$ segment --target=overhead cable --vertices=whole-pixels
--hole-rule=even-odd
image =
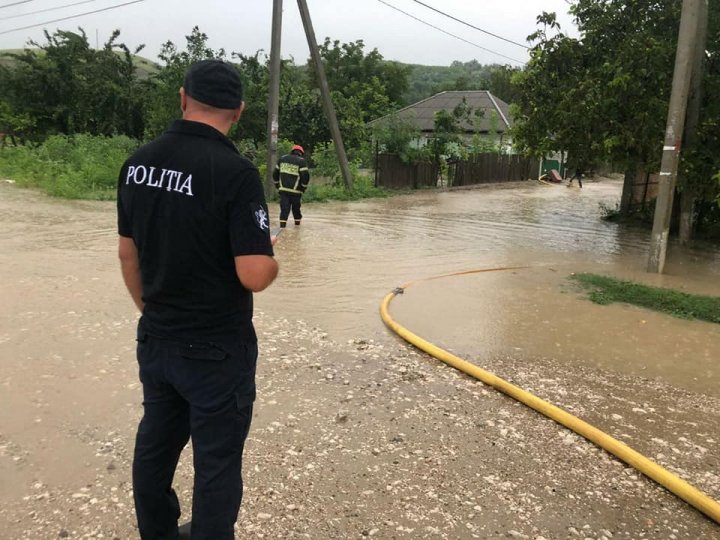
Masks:
[[[461,37],[446,31],[396,7],[382,0],[377,0],[381,3],[411,18],[416,20],[441,32],[487,52],[504,58],[520,64],[525,64],[525,62],[505,55],[496,51],[489,49],[467,40]]]
[[[145,0],[134,0],[132,1],[100,9],[82,13],[36,24],[22,27],[13,28],[8,30],[0,31],[0,35],[6,34],[17,31],[43,26],[57,22],[73,19],[84,16],[111,10],[137,3],[143,2]]]
[[[98,0],[81,0],[83,1],[76,2],[55,7],[38,10],[26,13],[3,17],[2,21],[29,16],[47,12],[75,6],[88,3],[96,2]]]
[[[415,2],[423,6],[444,16],[461,23],[474,29],[509,43],[516,45],[525,49],[528,49],[527,45],[514,41],[478,27],[471,24],[437,9],[418,0],[412,0]]]
[[[28,3],[35,0],[24,0],[20,1],[7,4],[1,5],[0,4],[0,9],[14,6],[23,4]]]

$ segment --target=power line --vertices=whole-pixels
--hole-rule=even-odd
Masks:
[[[145,1],[143,0],[134,0],[129,2],[124,3],[92,11],[82,13],[66,17],[56,19],[32,25],[14,28],[9,30],[0,31],[0,35],[22,30],[33,28],[80,17],[110,10]]]
[[[454,20],[479,31],[512,44],[516,45],[525,49],[528,49],[527,45],[523,44],[501,36],[475,26],[469,23],[439,10],[433,7],[418,0],[412,0],[417,3],[442,15]]]
[[[88,3],[96,2],[98,0],[84,0],[82,1],[55,7],[38,10],[31,12],[25,13],[4,17],[1,20],[3,21],[42,13],[61,9],[75,6]]]
[[[382,0],[377,0],[381,3],[399,12],[439,31],[473,46],[496,55],[520,64],[524,64],[526,62],[515,59],[479,45],[442,29],[412,15]]]
[[[0,5],[0,9],[14,6],[23,4],[28,3],[35,0],[23,0],[21,1],[15,2],[8,4]]]

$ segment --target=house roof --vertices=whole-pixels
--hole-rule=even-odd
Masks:
[[[393,115],[405,119],[412,120],[422,132],[433,132],[435,113],[442,110],[450,112],[465,99],[467,106],[472,108],[473,112],[479,109],[485,112],[479,123],[479,131],[486,132],[490,130],[491,112],[495,112],[498,118],[497,131],[502,133],[508,130],[512,123],[509,111],[509,105],[493,95],[488,91],[444,91],[396,111]],[[464,129],[469,132],[474,132],[478,129],[465,121]],[[371,125],[379,122],[391,115],[389,115],[369,122]]]

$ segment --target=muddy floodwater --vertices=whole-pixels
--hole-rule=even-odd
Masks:
[[[720,394],[720,333],[715,326],[681,322],[633,308],[609,309],[578,301],[566,278],[573,272],[592,272],[636,280],[655,285],[720,296],[720,252],[707,246],[685,251],[671,247],[666,273],[661,277],[646,274],[649,232],[629,229],[600,220],[603,205],[614,208],[621,189],[620,182],[587,183],[584,189],[534,185],[511,189],[489,189],[420,194],[356,203],[309,206],[306,221],[300,229],[289,228],[276,248],[282,264],[282,279],[257,304],[274,312],[282,305],[282,313],[316,322],[341,339],[367,333],[386,334],[377,315],[379,299],[395,287],[416,279],[479,268],[527,267],[518,270],[450,278],[419,285],[393,302],[393,313],[401,324],[436,343],[483,357],[513,351],[539,356],[559,356],[574,362],[660,378],[684,386]]]
[[[602,221],[603,207],[615,207],[622,187],[618,180],[603,179],[570,188],[532,182],[465,190],[418,193],[350,203],[305,204],[302,227],[288,226],[275,247],[281,275],[271,288],[255,297],[260,350],[257,410],[248,444],[245,494],[237,538],[528,538],[536,540],[560,538],[720,539],[720,527],[683,502],[587,442],[406,345],[386,329],[379,315],[380,300],[396,287],[412,284],[390,304],[393,318],[413,332],[568,409],[642,451],[718,500],[720,493],[720,325],[678,319],[627,305],[595,306],[569,278],[572,273],[593,272],[691,292],[720,296],[720,250],[710,245],[670,246],[665,275],[646,274],[650,232]],[[122,284],[117,261],[114,203],[56,200],[0,182],[0,534],[0,539],[136,538],[129,481],[134,432],[141,410],[133,341],[137,316]],[[185,455],[178,471],[178,492],[185,509],[191,496],[192,464]],[[478,268],[492,271],[421,280]],[[272,225],[277,223],[278,206],[271,205]]]

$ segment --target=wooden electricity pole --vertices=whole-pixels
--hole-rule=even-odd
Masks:
[[[353,180],[349,167],[345,150],[330,93],[323,65],[320,56],[308,8],[305,0],[298,0],[298,5],[315,70],[316,75],[320,88],[323,108],[328,122],[331,134],[333,139],[337,157],[345,184],[348,189],[352,189],[353,185]]]
[[[273,0],[273,10],[271,44],[269,79],[268,113],[267,124],[268,147],[266,165],[267,165],[265,185],[265,193],[268,197],[273,191],[273,180],[272,175],[277,159],[278,128],[280,73],[280,62],[282,15],[282,0]]]
[[[674,71],[659,178],[659,191],[656,203],[648,266],[648,272],[662,273],[664,269],[678,164],[685,118],[692,66],[697,36],[697,23],[700,10],[700,3],[707,0],[683,0]]]

